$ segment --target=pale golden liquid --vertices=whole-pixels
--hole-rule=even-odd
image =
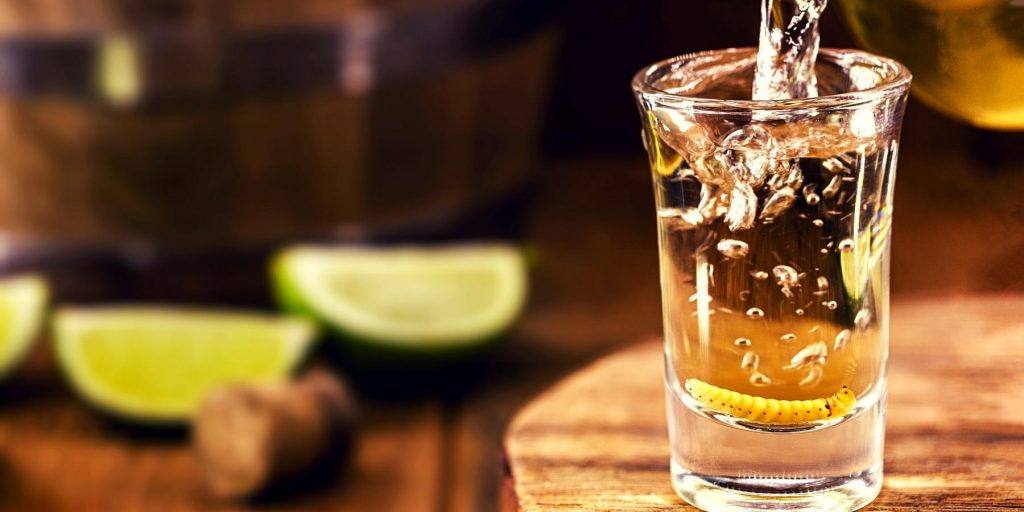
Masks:
[[[870,50],[902,62],[914,73],[914,91],[916,96],[938,110],[983,128],[1009,130],[1024,129],[1024,3],[1013,0],[841,0],[839,4],[856,36]]]
[[[845,154],[862,175],[851,172],[833,197],[810,205],[803,190],[788,211],[770,223],[761,222],[749,229],[734,232],[720,219],[691,226],[665,213],[695,207],[697,183],[693,178],[679,178],[686,165],[675,151],[650,131],[648,141],[659,212],[659,233],[663,310],[667,347],[678,384],[691,377],[741,393],[776,399],[813,399],[831,396],[846,384],[861,398],[882,384],[886,359],[888,298],[886,258],[892,172],[885,148]],[[805,185],[821,193],[835,175],[826,171],[821,158],[801,158]],[[828,347],[823,364],[795,367],[792,360],[804,347],[821,342]],[[789,265],[800,273],[799,285],[791,289],[792,297],[784,295],[773,270],[777,265]],[[730,258],[715,247],[721,240],[738,240],[749,244],[749,252],[741,258]],[[754,369],[741,367],[745,352],[757,354],[757,371],[769,378],[770,383],[753,379]],[[756,306],[765,316],[752,319],[746,311]],[[820,379],[808,379],[811,366],[820,367]],[[843,240],[857,247],[845,253],[838,248]],[[844,330],[849,337],[840,347],[835,340]],[[750,340],[749,346],[737,346],[738,337]],[[860,312],[867,320],[855,321]],[[769,275],[758,280],[758,271]]]
[[[665,322],[674,369],[680,382],[693,378],[742,393],[776,399],[812,399],[830,396],[845,384],[861,397],[878,384],[884,371],[886,339],[884,328],[874,318],[886,314],[886,301],[879,277],[883,265],[876,264],[865,288],[866,295],[855,299],[845,291],[840,260],[835,253],[821,254],[820,250],[828,241],[814,228],[777,237],[758,227],[734,238],[742,238],[759,247],[742,260],[733,260],[720,256],[714,248],[697,259],[689,252],[695,240],[703,239],[714,227],[680,231],[672,222],[661,221],[660,228],[663,248],[662,279]],[[784,298],[773,276],[765,280],[754,279],[749,272],[764,269],[770,274],[776,261],[775,254],[807,271],[800,288],[794,289],[795,301]],[[808,374],[808,367],[790,368],[794,356],[807,346],[822,341],[829,348],[819,380],[802,383]],[[700,296],[706,265],[714,266],[714,285],[706,288],[711,301],[705,310],[693,296]],[[746,352],[757,355],[757,371],[769,378],[771,383],[756,383],[751,379],[752,369],[740,367]],[[827,276],[831,283],[825,294],[816,296],[815,276]],[[867,311],[873,320],[861,327],[852,320],[861,309]],[[764,318],[749,318],[745,312],[752,307],[760,307],[765,313]],[[844,330],[850,334],[845,346],[836,349],[835,338]],[[738,337],[750,340],[750,346],[736,346]],[[836,301],[835,311],[826,305]]]

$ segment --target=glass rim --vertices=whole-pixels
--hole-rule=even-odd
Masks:
[[[789,111],[797,109],[826,109],[860,104],[903,93],[909,86],[913,76],[904,65],[893,59],[854,49],[823,48],[819,50],[819,58],[824,57],[832,63],[848,59],[869,63],[876,67],[890,70],[884,80],[869,88],[809,98],[799,98],[779,100],[721,99],[702,97],[698,94],[690,95],[666,91],[653,85],[650,75],[680,62],[703,58],[740,54],[756,55],[757,48],[752,47],[736,47],[688,53],[662,60],[646,66],[636,73],[631,82],[634,94],[675,102],[684,101],[689,103],[695,108],[708,111]]]

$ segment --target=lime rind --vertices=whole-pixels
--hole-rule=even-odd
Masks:
[[[313,323],[304,318],[231,311],[214,311],[162,306],[119,306],[104,307],[65,308],[55,313],[53,321],[53,336],[57,358],[70,384],[80,396],[103,411],[122,418],[150,423],[178,423],[190,419],[208,387],[235,382],[266,382],[286,379],[303,360],[310,349],[317,331]],[[200,392],[174,400],[153,400],[136,394],[137,389],[127,389],[110,384],[117,376],[106,375],[90,366],[88,348],[83,341],[90,335],[106,336],[106,342],[147,344],[146,336],[180,334],[182,343],[217,343],[220,336],[246,336],[246,332],[259,335],[260,340],[276,342],[278,350],[273,364],[261,368],[258,375],[243,375],[246,369],[235,366],[231,376],[222,377],[206,375],[205,388]],[[200,348],[180,358],[161,362],[167,368],[188,369],[188,365],[203,365],[208,369],[231,361],[205,360]],[[125,347],[117,352],[118,357],[132,357],[132,349]],[[121,337],[128,326],[135,337]],[[156,368],[151,376],[158,382],[160,377]]]
[[[443,248],[404,247],[384,249],[301,246],[285,250],[275,258],[272,267],[278,300],[288,310],[313,316],[346,338],[384,348],[435,351],[470,347],[498,337],[510,328],[524,308],[527,294],[526,263],[523,254],[517,248],[505,245],[465,245]],[[408,298],[413,304],[412,309],[420,308],[437,312],[435,317],[425,314],[405,315],[388,310],[391,301],[401,303]],[[347,293],[346,285],[358,282],[366,294],[383,296],[368,306]],[[475,302],[469,304],[457,293],[460,288],[473,289],[472,282],[486,282],[475,289]],[[461,308],[446,307],[446,302],[462,300]],[[409,298],[421,295],[419,303]],[[428,302],[423,297],[437,299]]]
[[[23,360],[41,330],[45,316],[49,293],[47,283],[42,277],[34,275],[21,275],[0,280],[0,316],[7,331],[2,334],[5,343],[0,348],[0,376],[5,376]]]

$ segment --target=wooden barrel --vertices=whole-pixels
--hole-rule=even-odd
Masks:
[[[32,267],[42,260],[67,262],[69,254],[112,255],[115,266],[127,266],[130,273],[172,256],[262,250],[293,239],[357,238],[443,226],[470,212],[484,212],[524,186],[534,167],[554,34],[550,26],[551,3],[541,0],[307,0],[288,2],[265,0],[42,0],[30,2],[0,0],[0,235],[20,258],[5,267]]]

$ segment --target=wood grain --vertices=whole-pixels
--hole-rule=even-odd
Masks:
[[[411,404],[365,404],[364,427],[351,471],[325,478],[307,487],[250,505],[217,501],[202,486],[198,464],[182,432],[141,431],[110,423],[87,409],[61,389],[33,386],[46,392],[32,394],[27,391],[8,388],[8,397],[21,395],[20,399],[0,402],[0,512],[41,511],[211,511],[240,512],[250,510],[291,511],[330,511],[435,512],[440,501],[443,426],[440,407],[435,403]]]
[[[924,510],[975,511],[1021,510],[1024,506],[1024,446],[1024,342],[1024,297],[988,297],[898,302],[893,310],[890,385],[884,487],[878,499],[865,510],[910,511]],[[672,493],[668,473],[668,451],[663,399],[660,343],[649,342],[604,358],[578,372],[529,404],[512,422],[505,444],[514,499],[508,500],[507,509],[525,512],[567,510],[646,511],[679,510],[683,502]]]

